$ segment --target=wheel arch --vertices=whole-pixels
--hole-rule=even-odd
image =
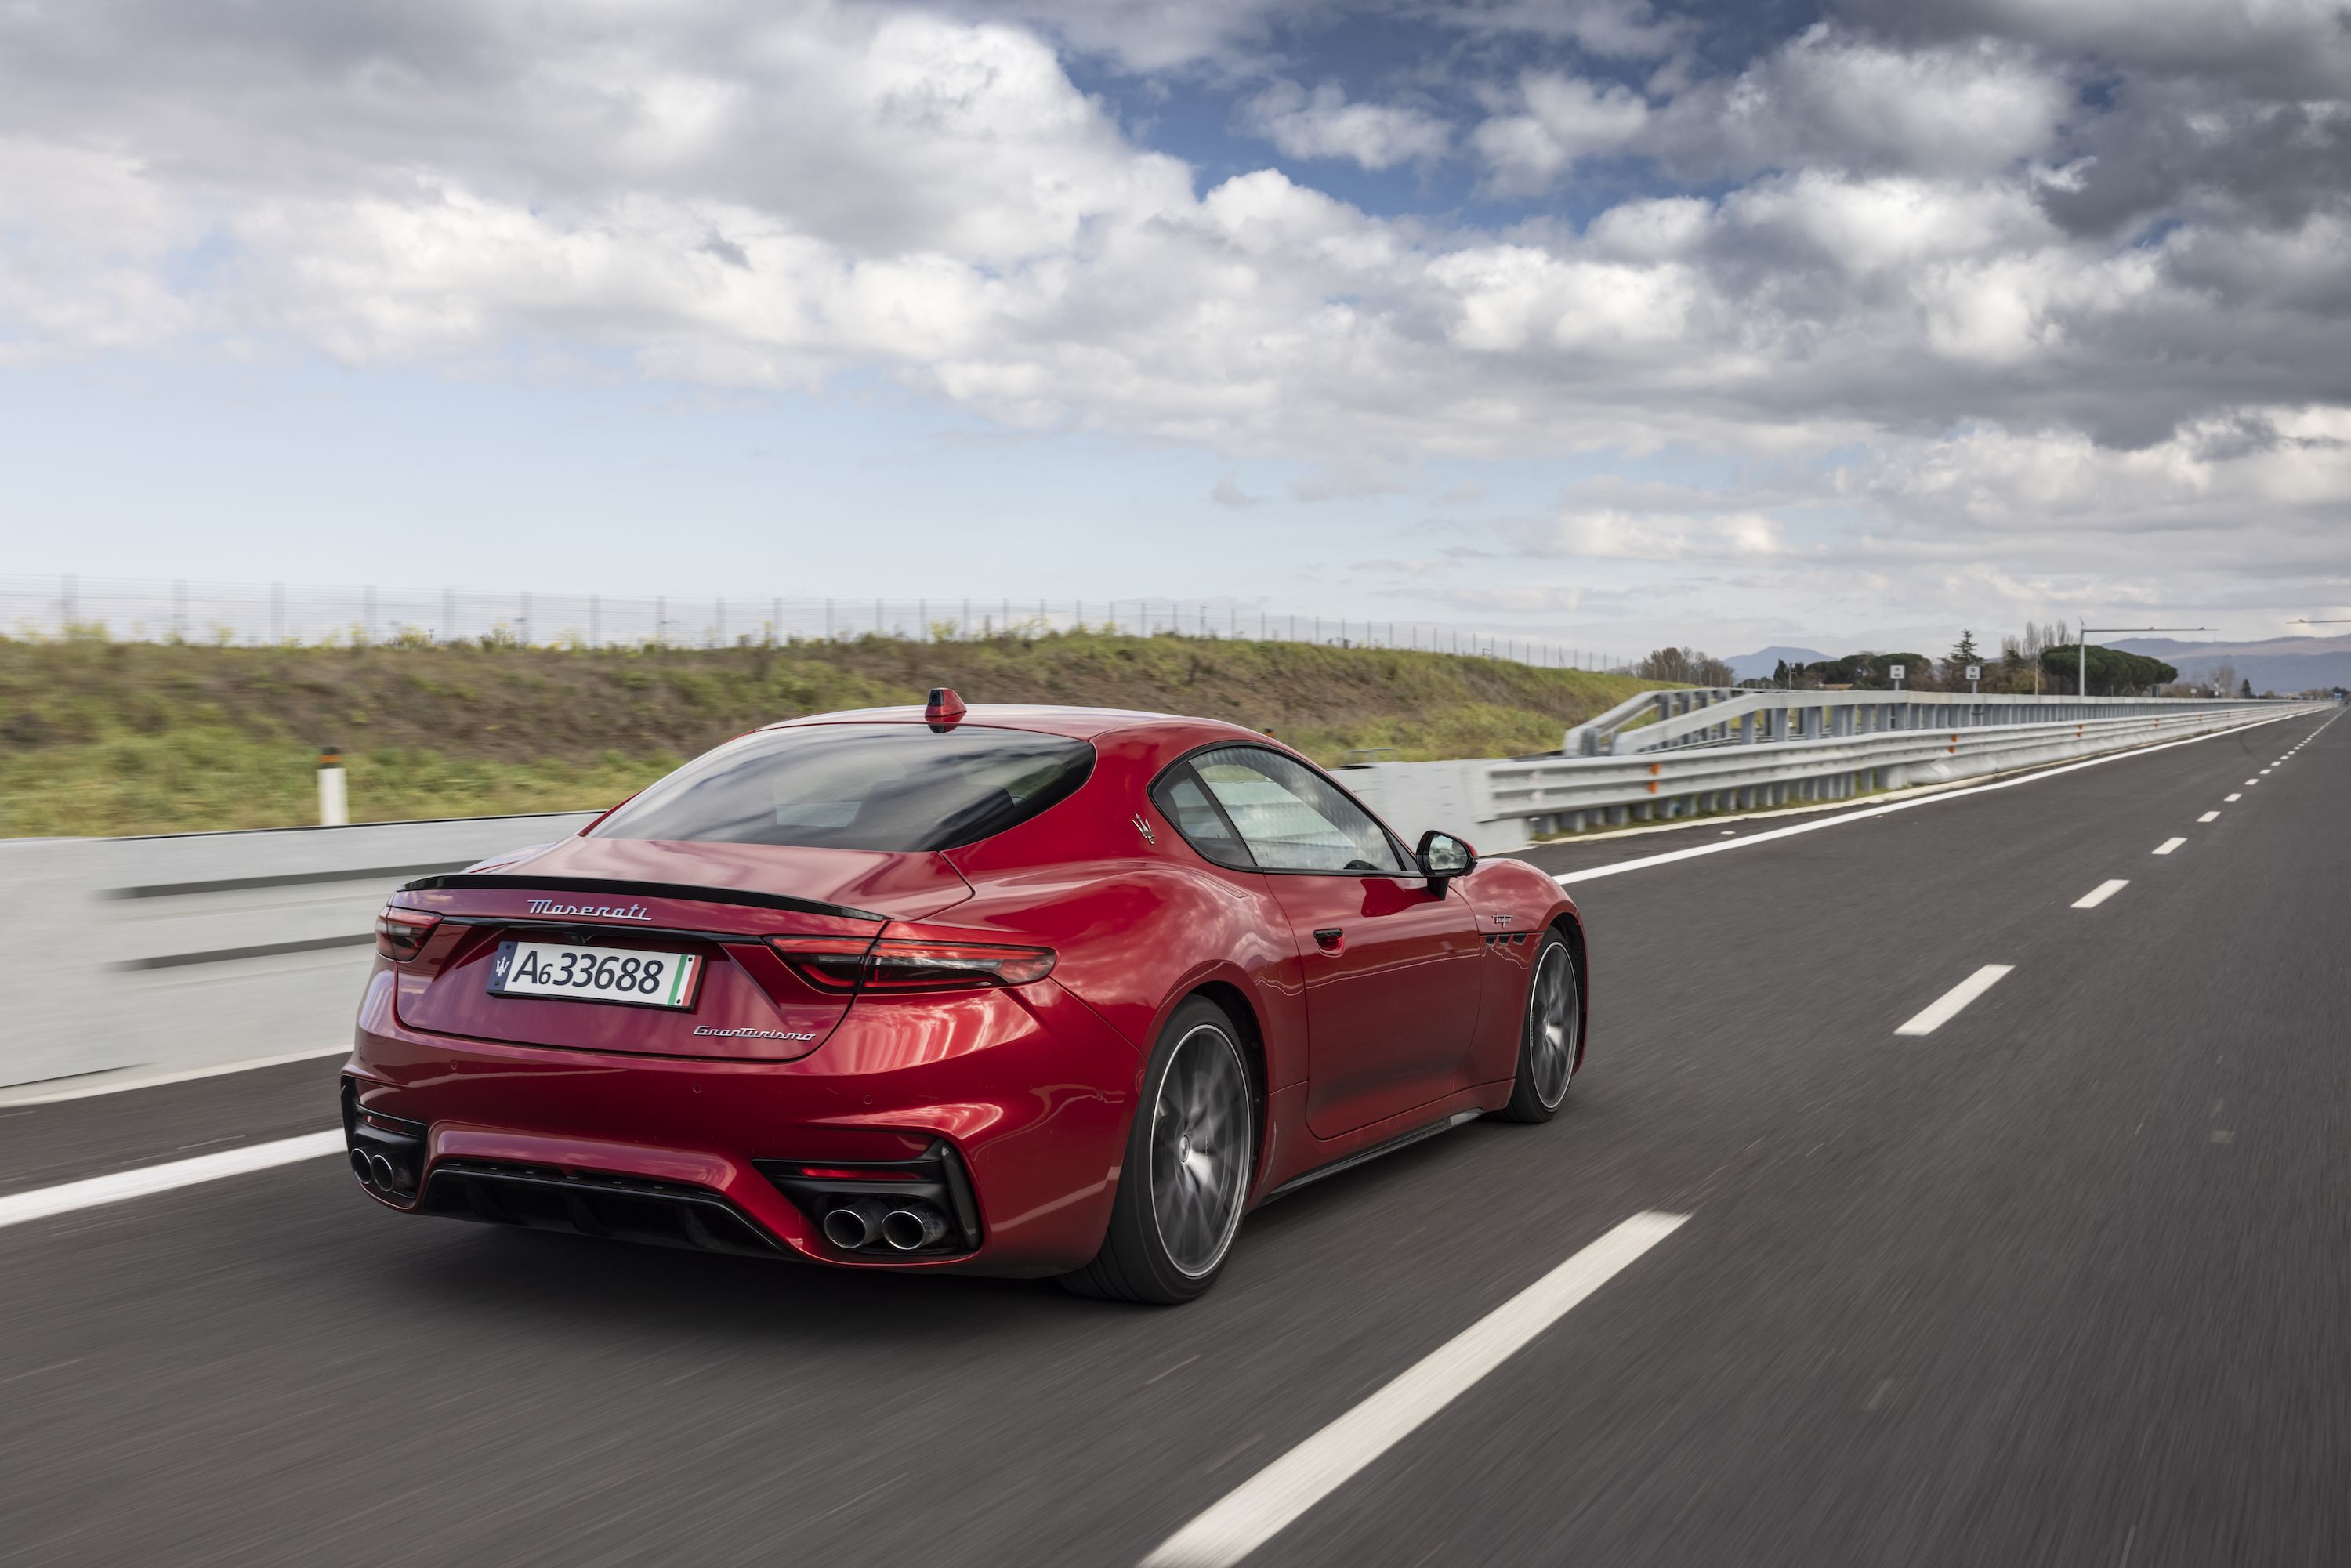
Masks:
[[[1564,904],[1553,913],[1546,925],[1546,929],[1559,932],[1567,944],[1577,983],[1578,1017],[1577,1047],[1573,1071],[1581,1071],[1589,1046],[1590,967],[1585,936],[1579,912],[1573,904]]]
[[[1267,1169],[1270,1153],[1270,1079],[1263,1023],[1246,991],[1228,978],[1213,977],[1197,982],[1171,1006],[1170,1010],[1188,998],[1198,996],[1218,1007],[1233,1023],[1246,1068],[1250,1076],[1258,1123],[1255,1139],[1259,1176]]]

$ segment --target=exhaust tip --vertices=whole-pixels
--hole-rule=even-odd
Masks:
[[[395,1190],[397,1174],[390,1159],[380,1152],[368,1155],[368,1162],[370,1172],[376,1185],[388,1193]]]
[[[862,1204],[833,1208],[824,1216],[821,1228],[827,1240],[836,1247],[848,1250],[859,1249],[875,1239],[879,1229],[874,1215],[867,1206]]]
[[[946,1226],[944,1216],[928,1205],[911,1205],[893,1210],[883,1218],[881,1228],[883,1239],[892,1249],[903,1252],[917,1251],[935,1244],[946,1235]]]
[[[372,1183],[373,1177],[367,1152],[361,1148],[354,1147],[350,1150],[350,1162],[356,1176],[364,1183]]]

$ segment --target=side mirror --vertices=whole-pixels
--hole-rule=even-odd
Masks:
[[[1430,829],[1421,836],[1415,856],[1421,875],[1440,883],[1449,878],[1468,876],[1477,865],[1476,852],[1468,843],[1451,835]]]

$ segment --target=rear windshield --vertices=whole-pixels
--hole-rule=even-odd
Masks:
[[[600,838],[754,843],[888,852],[940,851],[977,842],[1028,820],[1074,791],[1092,770],[1094,749],[1082,740],[987,727],[960,727],[942,733],[910,725],[851,725],[797,727],[755,733],[718,747],[650,787],[593,831]]]

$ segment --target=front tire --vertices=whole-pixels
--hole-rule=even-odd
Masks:
[[[1566,1095],[1581,1049],[1582,1007],[1579,976],[1570,945],[1556,928],[1546,930],[1533,959],[1516,1077],[1510,1099],[1498,1113],[1502,1119],[1529,1124],[1551,1120]]]
[[[1079,1294],[1145,1303],[1174,1304],[1196,1299],[1212,1284],[1229,1252],[1251,1182],[1257,1146],[1256,1099],[1233,1022],[1221,1009],[1196,996],[1179,1005],[1163,1030],[1146,1070],[1103,1247],[1088,1266],[1061,1279]]]

